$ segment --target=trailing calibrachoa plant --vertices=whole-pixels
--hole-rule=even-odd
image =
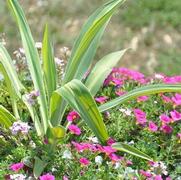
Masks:
[[[28,166],[33,169],[33,176],[40,179],[53,178],[51,174],[41,175],[44,169],[48,166],[49,160],[61,143],[66,139],[68,135],[80,135],[81,131],[78,126],[73,123],[75,120],[80,118],[80,125],[84,121],[97,138],[100,144],[95,145],[72,143],[78,151],[83,151],[88,149],[102,153],[109,157],[112,161],[116,161],[121,158],[113,154],[117,151],[122,151],[150,161],[156,160],[135,148],[131,145],[121,142],[116,142],[109,136],[101,113],[133,99],[139,97],[138,101],[143,101],[147,99],[147,95],[168,92],[181,92],[181,84],[163,84],[145,85],[130,91],[122,96],[123,92],[117,91],[117,95],[122,95],[110,101],[104,96],[93,99],[103,84],[111,82],[119,87],[123,82],[117,78],[109,75],[127,50],[127,49],[111,53],[107,55],[97,62],[92,69],[92,64],[99,42],[108,23],[111,17],[117,8],[125,2],[125,0],[111,0],[98,9],[92,14],[84,25],[74,45],[67,63],[64,76],[60,88],[57,78],[57,74],[52,44],[49,31],[48,24],[45,27],[41,52],[39,53],[37,49],[23,11],[17,0],[7,0],[10,8],[16,20],[21,36],[22,42],[26,57],[30,75],[33,83],[33,90],[29,92],[29,87],[24,86],[22,82],[20,81],[10,56],[3,44],[0,44],[0,70],[3,74],[10,96],[13,112],[13,114],[1,105],[0,108],[0,124],[4,127],[11,130],[14,135],[22,134],[27,135],[30,128],[28,124],[22,121],[23,117],[18,107],[19,102],[24,104],[29,112],[30,116],[39,139],[37,139],[31,134],[35,139],[39,145],[37,148],[40,152],[39,156],[36,154],[32,163]],[[138,124],[144,125],[146,122],[146,115],[139,109],[135,109],[134,111]],[[24,164],[20,162],[11,166],[10,169],[17,172],[23,168]],[[82,157],[79,161],[84,168],[90,163],[88,159]],[[149,127],[151,131],[157,131],[156,123],[149,121]],[[68,106],[75,110],[67,115],[68,123],[65,119]],[[139,74],[135,73],[133,78],[138,78],[141,83],[145,79],[140,78]],[[167,125],[161,127],[167,132],[172,130]],[[161,117],[163,121],[170,121],[164,114]],[[71,153],[68,151],[65,157],[71,157]],[[103,161],[97,155],[97,162]],[[178,116],[177,112],[173,112],[172,116]],[[101,105],[97,106],[96,100]],[[18,140],[21,141],[21,135]]]

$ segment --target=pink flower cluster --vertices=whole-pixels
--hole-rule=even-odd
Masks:
[[[55,180],[55,178],[52,174],[46,173],[48,174],[45,174],[39,177],[39,180]]]
[[[20,162],[19,163],[15,163],[11,165],[10,166],[10,170],[15,171],[13,172],[17,172],[22,169],[23,169],[24,165],[24,163]]]
[[[119,87],[123,85],[126,80],[133,80],[141,84],[143,84],[147,83],[148,80],[146,80],[145,76],[141,73],[137,71],[132,70],[125,68],[113,68],[112,72],[111,73],[107,78],[104,83],[105,87],[106,85],[113,84],[115,86]]]
[[[73,141],[72,140],[72,145],[73,145],[77,152],[82,153],[85,151],[89,151],[97,154],[103,154],[113,162],[111,163],[115,163],[121,161],[125,160],[124,159],[123,157],[117,155],[116,153],[117,151],[110,146],[112,145],[111,144],[115,142],[114,141],[113,139],[110,139],[108,143],[108,145],[109,143],[111,145],[104,146],[103,146],[99,144],[83,143],[84,142],[80,143],[77,142]],[[90,163],[88,159],[84,158],[81,158],[79,162],[84,166],[88,165]],[[130,165],[133,163],[131,161],[127,162],[126,160],[127,163],[125,164]]]

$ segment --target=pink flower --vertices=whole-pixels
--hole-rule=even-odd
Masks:
[[[72,134],[79,135],[81,134],[81,131],[79,127],[75,125],[72,124],[68,126],[68,128]]]
[[[11,165],[10,168],[11,170],[17,172],[23,168],[24,166],[24,165],[21,161],[20,163],[16,163]]]
[[[134,114],[136,118],[137,124],[145,125],[146,121],[147,121],[146,118],[146,113],[139,109],[134,109]]]
[[[153,167],[158,167],[159,165],[159,163],[158,162],[150,161],[149,160],[148,164]]]
[[[140,170],[140,172],[139,170],[140,174],[146,177],[152,177],[152,174],[148,171]]]
[[[117,151],[110,146],[103,146],[103,153],[107,154],[105,155],[111,155],[109,154],[113,153]]]
[[[95,98],[96,101],[102,104],[103,103],[105,103],[108,98],[107,96],[102,96]]]
[[[112,82],[115,86],[119,86],[123,85],[123,80],[122,79],[114,78],[113,77]]]
[[[116,142],[113,138],[109,138],[107,141],[107,145],[110,146],[114,143]]]
[[[170,112],[171,117],[173,121],[177,121],[181,120],[181,113],[177,112],[179,111],[174,110]]]
[[[109,153],[109,157],[113,163],[121,160],[121,158],[117,155],[115,153],[111,153],[110,155]]]
[[[117,90],[116,92],[115,90],[115,94],[119,96],[121,96],[125,94],[126,94],[126,92],[121,90]]]
[[[171,103],[172,101],[170,98],[162,94],[161,96],[163,101],[166,103]]]
[[[82,166],[86,166],[90,164],[90,161],[86,158],[80,158],[79,162],[80,162]]]
[[[52,175],[48,173],[39,177],[40,180],[55,180],[55,177]]]
[[[133,162],[129,160],[127,160],[126,163],[127,166],[133,165]]]
[[[161,129],[164,133],[169,134],[173,131],[173,128],[170,126],[166,125],[162,125]]]
[[[165,114],[161,114],[160,116],[160,120],[161,120],[163,124],[167,124],[171,122],[171,118]]]
[[[69,113],[67,117],[67,120],[71,122],[79,118],[80,117],[78,113],[76,111],[73,111],[69,112]]]
[[[151,121],[150,120],[149,125],[148,127],[150,131],[155,132],[158,130],[158,126],[153,122]]]
[[[143,102],[147,101],[149,97],[147,96],[141,96],[137,98],[137,102]]]
[[[64,175],[63,178],[63,180],[69,180],[67,176]]]
[[[174,97],[172,97],[172,100],[175,106],[181,105],[181,94],[176,93]]]
[[[162,175],[156,175],[155,177],[154,175],[154,180],[163,180],[161,176]]]

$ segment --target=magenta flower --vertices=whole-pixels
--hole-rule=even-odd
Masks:
[[[113,85],[118,86],[124,85],[123,84],[123,80],[122,79],[114,78],[112,80]]]
[[[71,125],[68,126],[69,131],[73,134],[78,135],[82,134],[81,133],[81,132],[80,128],[76,125],[71,124]]]
[[[173,121],[177,121],[181,120],[181,113],[177,112],[179,111],[174,110],[170,112],[171,117]]]
[[[69,180],[67,176],[65,174],[63,177],[63,180]]]
[[[113,138],[109,138],[107,141],[107,145],[110,146],[114,143],[116,142]]]
[[[167,124],[171,122],[171,118],[165,114],[161,114],[160,116],[160,120],[161,120],[163,124]]]
[[[147,101],[149,97],[147,96],[141,96],[137,98],[137,102],[143,102]]]
[[[76,111],[73,111],[69,112],[69,113],[67,117],[67,120],[70,122],[72,122],[80,117],[78,113]]]
[[[121,160],[121,157],[120,157],[114,153],[111,153],[110,155],[109,153],[109,157],[113,163],[117,162]]]
[[[141,172],[139,173],[145,177],[149,177],[147,178],[151,177],[152,177],[152,176],[151,172],[142,170],[138,171]]]
[[[115,94],[119,96],[121,96],[127,93],[124,91],[118,90],[114,92],[116,93]]]
[[[161,129],[164,133],[169,134],[173,131],[173,128],[170,126],[166,125],[162,125]]]
[[[82,166],[86,166],[90,164],[90,161],[86,158],[80,158],[79,162],[80,162]]]
[[[145,125],[146,121],[147,121],[146,118],[146,113],[144,112],[140,109],[134,109],[134,114],[136,118],[137,124]]]
[[[176,93],[174,97],[171,98],[175,106],[177,106],[181,105],[181,94]]]
[[[154,175],[154,180],[163,180],[161,176],[162,175],[156,175],[155,177]]]
[[[152,132],[156,132],[158,129],[158,127],[154,122],[150,121],[149,124],[148,129]]]
[[[172,99],[171,101],[170,97],[168,97],[162,94],[161,96],[162,98],[163,102],[168,103],[172,103]]]
[[[52,175],[48,173],[39,177],[40,180],[55,180],[55,177]]]
[[[10,170],[17,172],[20,170],[24,167],[24,165],[21,161],[20,163],[16,163],[11,165],[10,168]]]
[[[102,152],[109,156],[111,154],[117,151],[110,146],[103,146]]]
[[[101,96],[94,99],[96,100],[96,101],[101,104],[105,103],[108,98],[107,96]]]

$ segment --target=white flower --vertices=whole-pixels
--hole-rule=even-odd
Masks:
[[[155,78],[158,79],[164,79],[164,76],[161,74],[155,74]]]
[[[99,143],[98,138],[96,137],[89,137],[88,140],[93,142],[94,143]]]
[[[127,116],[131,116],[132,115],[132,111],[129,109],[120,108],[119,111],[126,115]]]
[[[13,180],[25,180],[26,178],[26,176],[22,174],[13,174],[15,175],[10,175],[10,179]]]
[[[120,163],[118,162],[116,162],[115,165],[114,169],[118,169],[120,167]]]
[[[20,132],[25,135],[29,133],[28,132],[30,128],[31,127],[27,124],[29,123],[18,121],[16,122],[14,122],[12,126],[11,125],[10,129],[13,135],[15,135],[19,132]]]
[[[72,159],[72,154],[69,150],[65,150],[63,153],[63,154],[62,158],[65,159]]]
[[[95,163],[99,165],[101,165],[103,161],[103,158],[100,156],[96,156],[95,159]]]
[[[31,140],[29,144],[34,150],[36,148],[36,144]]]

